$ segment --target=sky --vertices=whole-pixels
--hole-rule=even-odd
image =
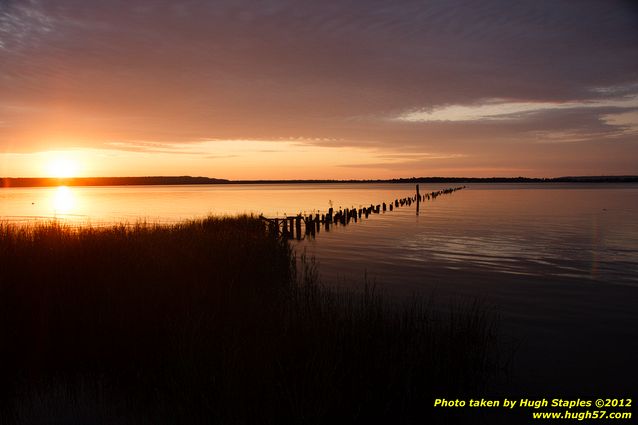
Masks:
[[[144,0],[0,0],[0,177],[188,175],[235,179],[370,179],[421,176],[516,176],[619,175],[638,174],[638,2],[607,0],[483,0],[398,1],[358,0],[322,1],[277,0],[181,1]]]

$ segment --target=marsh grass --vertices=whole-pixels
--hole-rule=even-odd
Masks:
[[[251,217],[213,218],[174,225],[143,224],[105,228],[71,228],[56,224],[22,227],[0,224],[0,340],[3,346],[0,367],[0,423],[152,423],[225,424],[422,423],[430,417],[433,397],[480,394],[496,372],[496,317],[481,303],[458,304],[444,314],[434,312],[427,300],[415,297],[403,303],[392,302],[366,283],[360,292],[331,289],[321,284],[315,263],[305,260],[298,271],[290,245],[271,236],[262,222]]]

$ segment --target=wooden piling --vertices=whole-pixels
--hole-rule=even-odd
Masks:
[[[301,219],[302,219],[301,215],[299,215],[294,219],[296,219],[295,228],[296,236],[297,240],[300,240],[301,238]]]
[[[304,219],[306,228],[306,235],[309,235],[313,237],[315,236],[315,222],[312,216],[312,214]]]

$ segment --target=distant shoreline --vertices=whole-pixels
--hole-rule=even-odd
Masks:
[[[638,182],[638,176],[631,175],[627,176],[571,176],[552,178],[506,177],[491,177],[487,178],[469,177],[420,177],[389,179],[373,179],[347,180],[325,179],[291,180],[233,180],[203,177],[181,176],[116,177],[89,177],[67,178],[0,178],[0,187],[4,188],[11,187],[43,187],[66,186],[119,186],[142,185],[192,185],[231,184],[311,184],[334,183],[634,183]]]

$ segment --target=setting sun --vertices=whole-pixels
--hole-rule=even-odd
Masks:
[[[48,162],[46,167],[47,175],[51,177],[64,178],[74,177],[77,175],[79,168],[78,162],[74,160],[67,157],[55,157]]]

